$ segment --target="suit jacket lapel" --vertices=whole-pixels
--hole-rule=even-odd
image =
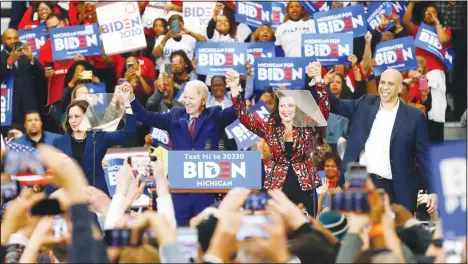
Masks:
[[[391,138],[390,142],[392,142],[398,132],[399,129],[404,122],[407,116],[407,114],[408,106],[404,104],[404,103],[400,101],[394,124],[392,131]]]
[[[188,123],[189,115],[186,113],[185,113],[179,118],[178,122],[181,127],[183,133],[187,138],[190,142],[191,140],[190,133],[188,127]]]
[[[69,133],[65,133],[64,136],[64,138],[62,138],[62,143],[64,147],[62,150],[64,151],[64,153],[70,157],[73,157],[72,149],[71,144],[71,139],[72,141],[71,134]]]
[[[373,104],[369,106],[368,119],[368,124],[367,122],[368,128],[368,132],[370,132],[371,129],[377,113],[380,107],[380,97],[378,97]],[[370,133],[366,133],[369,134],[371,134]]]
[[[94,158],[93,147],[93,143],[92,132],[87,132],[85,144],[85,147],[82,159],[82,162],[86,161],[83,159],[86,157],[90,157]],[[97,145],[97,141],[96,139],[96,143]],[[91,165],[92,167],[92,164]]]

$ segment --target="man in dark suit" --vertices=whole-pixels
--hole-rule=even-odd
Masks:
[[[229,107],[223,110],[218,106],[205,108],[209,93],[208,87],[202,82],[197,80],[188,82],[185,87],[183,94],[185,108],[179,107],[173,107],[169,113],[161,113],[149,112],[144,109],[137,100],[133,100],[135,95],[131,95],[131,106],[136,116],[137,120],[151,127],[162,129],[167,131],[172,141],[172,150],[204,150],[209,139],[212,143],[212,149],[217,150],[220,137],[225,127],[237,119],[234,109]],[[180,226],[188,225],[191,218],[199,213],[207,207],[214,203],[215,195],[203,193],[181,193],[172,195],[173,199],[177,223]]]
[[[13,85],[13,110],[12,123],[22,124],[26,113],[33,111],[39,111],[46,105],[47,93],[44,76],[44,70],[32,53],[31,48],[27,45],[17,49],[15,47],[15,43],[19,42],[19,38],[18,31],[10,28],[5,30],[2,36],[2,40],[5,47],[1,53],[1,69],[0,84],[10,78],[14,78]]]
[[[39,112],[35,111],[27,113],[26,112],[24,125],[25,129],[25,134],[21,137],[13,141],[12,143],[22,144],[27,146],[36,148],[38,144],[54,145],[53,144],[54,139],[62,135],[44,131],[43,129],[41,117]]]
[[[403,205],[412,212],[416,210],[418,189],[422,187],[429,188],[429,184],[428,141],[427,121],[423,113],[417,109],[406,105],[397,98],[402,89],[402,74],[394,69],[388,69],[381,76],[378,88],[379,96],[371,95],[366,95],[356,100],[344,100],[337,98],[328,90],[331,107],[331,112],[341,115],[350,119],[352,125],[346,150],[344,154],[343,162],[339,184],[343,185],[345,181],[344,173],[349,162],[358,162],[362,165],[366,165],[369,173],[376,187],[385,189],[389,196],[391,201]],[[430,194],[428,200],[428,211],[433,212],[437,206],[437,199],[435,194]],[[321,76],[317,76],[316,81],[322,82]],[[425,179],[422,183],[419,174]]]

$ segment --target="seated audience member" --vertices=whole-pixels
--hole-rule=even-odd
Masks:
[[[41,116],[40,116],[39,112],[30,112],[26,114],[25,119],[24,125],[25,129],[25,134],[21,137],[13,141],[12,143],[22,144],[27,146],[36,148],[38,144],[42,144],[41,143],[49,145],[53,145],[53,140],[61,135],[50,132],[43,131],[42,122]]]
[[[22,124],[24,121],[25,113],[33,111],[40,111],[46,104],[47,93],[45,84],[44,72],[38,61],[34,56],[29,45],[25,45],[21,48],[16,49],[15,46],[19,40],[18,30],[12,29],[6,29],[2,35],[2,40],[4,47],[0,54],[1,68],[0,83],[6,82],[9,78],[13,78],[12,85],[13,83],[12,114],[12,123]]]
[[[75,60],[68,60],[54,61],[52,54],[52,46],[50,38],[41,48],[39,52],[38,59],[40,63],[45,69],[45,76],[48,81],[48,104],[52,104],[60,100],[63,91],[64,85],[64,81],[67,71],[70,67],[75,61]],[[66,22],[61,15],[51,13],[46,20],[46,25],[47,29],[54,28],[59,28],[67,26]],[[84,59],[77,55],[75,58],[76,60]]]
[[[224,76],[214,76],[211,80],[210,92],[211,92],[206,105],[208,107],[215,106],[219,106],[223,109],[227,107],[232,106],[232,102],[230,98],[230,92],[226,90],[226,81]]]
[[[160,78],[154,82],[155,91],[148,99],[146,103],[145,107],[148,111],[157,112],[163,112],[161,113],[167,112],[174,107],[183,107],[183,103],[178,101],[174,100],[174,81],[166,75],[168,74],[164,72]]]

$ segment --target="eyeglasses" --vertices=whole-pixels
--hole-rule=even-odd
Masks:
[[[47,7],[42,7],[44,8],[38,8],[38,11],[50,11],[51,9]]]

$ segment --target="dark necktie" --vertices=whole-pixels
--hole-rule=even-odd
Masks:
[[[194,135],[195,127],[196,117],[193,117],[191,125],[189,131],[191,136],[193,137]]]

